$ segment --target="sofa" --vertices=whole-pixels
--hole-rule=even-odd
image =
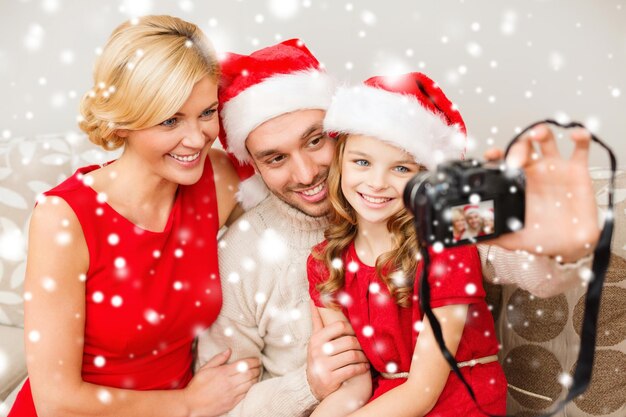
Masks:
[[[82,134],[71,133],[63,135],[50,135],[27,139],[19,138],[0,139],[0,416],[6,415],[16,393],[27,375],[23,338],[23,285],[26,261],[28,226],[31,210],[38,195],[71,175],[78,167],[91,164],[100,164],[116,157],[116,153],[108,153],[90,143]],[[599,389],[596,384],[589,392],[594,395],[570,406],[568,416],[588,411],[596,415],[625,416],[626,409],[626,227],[626,172],[619,171],[615,201],[616,224],[613,242],[613,255],[607,278],[605,299],[599,321],[605,324],[603,334],[599,335],[599,363],[617,364],[619,373],[603,368],[601,377],[609,379],[613,392],[610,400],[603,400],[605,384]],[[585,289],[579,289],[569,294],[539,301],[544,309],[562,307],[569,316],[562,325],[562,332],[569,328],[572,335],[580,297]],[[519,319],[508,314],[508,306],[517,303],[520,296],[518,291],[506,287],[498,289],[494,311],[500,329],[504,329],[509,322]],[[546,405],[510,390],[509,403],[519,415],[531,415]],[[521,330],[508,333],[520,338],[519,343],[541,352],[550,348],[551,337]],[[602,169],[590,169],[599,206],[606,206],[607,172]],[[561,370],[570,371],[571,358],[555,358]],[[531,391],[535,377],[523,379],[518,383]],[[604,361],[604,356],[613,358],[608,362]],[[503,359],[512,352],[503,352]]]

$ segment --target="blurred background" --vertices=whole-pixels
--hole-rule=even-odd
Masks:
[[[301,37],[332,74],[342,81],[356,83],[374,75],[421,71],[438,81],[450,99],[457,103],[466,121],[470,136],[469,155],[480,156],[489,145],[505,146],[517,130],[538,119],[576,120],[584,123],[614,148],[618,158],[626,154],[626,0],[444,0],[440,1],[318,0],[112,0],[0,0],[0,140],[49,134],[75,134],[79,100],[94,84],[90,74],[94,60],[112,30],[124,20],[146,14],[171,14],[196,23],[207,33],[217,50],[244,53],[293,37]],[[594,150],[591,165],[607,166],[607,159],[603,152]]]

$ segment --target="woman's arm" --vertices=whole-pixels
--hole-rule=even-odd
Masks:
[[[235,196],[239,186],[239,178],[231,161],[225,152],[218,149],[210,149],[209,156],[213,167],[219,217],[219,227],[228,226],[234,222],[244,211],[238,203]]]
[[[215,358],[212,369],[208,368],[193,379],[187,389],[164,391],[133,391],[100,386],[83,381],[81,375],[83,354],[85,319],[85,288],[84,275],[88,269],[89,259],[87,247],[80,224],[71,208],[61,198],[49,197],[35,208],[30,225],[28,259],[25,282],[25,339],[28,369],[33,397],[39,416],[134,416],[138,415],[161,416],[218,415],[233,407],[258,375],[258,369],[253,366],[247,374],[234,372],[236,365],[219,366],[229,358],[227,353]],[[201,408],[203,413],[193,413]]]
[[[355,376],[344,382],[337,390],[326,397],[310,416],[315,417],[345,416],[349,414],[360,407],[368,401],[372,392],[372,387],[371,374],[368,372]],[[317,308],[321,317],[325,327],[337,321],[349,322],[342,312],[326,308]],[[350,351],[343,354],[351,354]]]
[[[387,392],[349,416],[358,417],[390,415],[397,417],[409,416],[413,417],[424,416],[433,408],[445,386],[450,373],[450,367],[439,350],[430,325],[428,319],[424,317],[423,324],[423,330],[420,331],[413,354],[409,376],[405,383]],[[452,355],[456,354],[464,328],[468,309],[468,305],[452,305],[432,309],[441,325],[445,343]]]

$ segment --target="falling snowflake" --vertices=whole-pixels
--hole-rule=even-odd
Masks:
[[[35,330],[31,330],[28,334],[28,338],[30,342],[35,343],[36,343],[41,340],[41,335],[39,331]]]
[[[106,362],[105,358],[102,356],[96,356],[94,359],[94,365],[99,368],[105,366]]]
[[[116,257],[114,261],[114,266],[118,269],[120,269],[125,268],[126,264],[126,260],[122,257]]]
[[[467,293],[465,294],[472,295],[476,294],[477,290],[477,289],[476,285],[472,283],[468,283],[465,287],[465,291]]]
[[[238,363],[237,361],[236,370],[241,373],[242,373],[246,372],[249,368],[247,362],[243,361],[239,361]]]
[[[100,402],[104,404],[107,404],[111,403],[112,399],[112,394],[106,389],[102,388],[97,391],[97,397]]]
[[[287,253],[287,248],[285,239],[274,230],[272,229],[266,229],[257,244],[259,253],[263,262],[274,263],[279,262],[283,260]]]
[[[396,363],[394,362],[388,362],[385,368],[387,373],[395,373],[398,371],[398,367]]]
[[[269,0],[268,8],[271,14],[275,17],[281,19],[289,19],[295,17],[299,10],[299,4],[298,0]]]
[[[97,291],[92,294],[92,300],[96,303],[101,303],[104,299],[104,295],[102,292],[98,291]]]
[[[123,300],[121,296],[117,295],[116,295],[111,298],[111,303],[113,307],[119,307],[123,304]]]

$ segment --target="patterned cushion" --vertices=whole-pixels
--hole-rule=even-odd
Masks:
[[[69,134],[41,136],[34,139],[17,138],[0,142],[0,324],[23,327],[23,304],[22,294],[26,261],[28,226],[31,212],[37,196],[67,178],[80,166],[102,163],[109,159],[114,159],[118,153],[108,153],[92,144],[83,135]]]
[[[23,327],[23,319],[22,292],[26,261],[28,226],[30,215],[37,195],[63,180],[71,173],[71,149],[65,138],[52,136],[39,138],[34,140],[14,139],[0,144],[0,205],[1,209],[0,220],[0,323]]]

